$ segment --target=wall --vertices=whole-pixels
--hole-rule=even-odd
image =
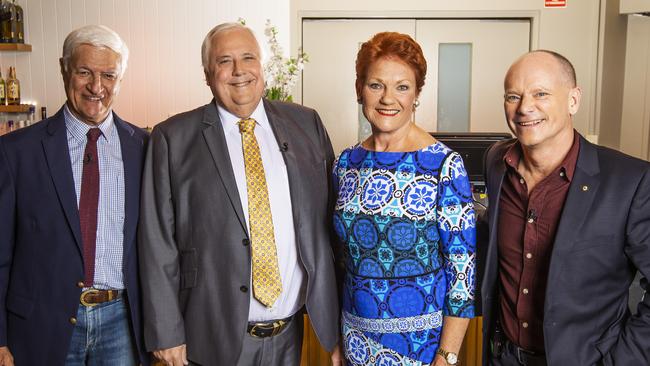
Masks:
[[[627,51],[625,69],[625,84],[623,96],[623,109],[620,142],[620,150],[626,153],[644,159],[650,159],[650,25],[650,17],[630,15],[628,19],[627,40]]]
[[[574,124],[579,131],[585,134],[595,134],[598,130],[596,107],[600,9],[601,0],[567,0],[568,7],[559,9],[544,9],[544,0],[504,0],[487,2],[483,0],[460,0],[452,1],[406,0],[399,1],[387,0],[332,0],[325,2],[318,0],[291,0],[291,32],[294,48],[301,44],[300,34],[301,26],[301,17],[340,17],[349,18],[380,17],[395,18],[402,17],[411,18],[442,17],[495,17],[511,14],[534,14],[535,22],[531,43],[534,48],[542,48],[555,50],[568,57],[575,65],[578,75],[578,81],[584,90],[581,110],[575,117]]]
[[[114,109],[120,116],[141,126],[151,126],[176,113],[194,108],[210,101],[211,93],[205,84],[201,65],[200,48],[204,36],[214,25],[226,21],[235,21],[242,16],[254,30],[260,39],[264,39],[263,31],[266,18],[280,29],[279,40],[286,50],[289,43],[289,0],[260,1],[255,0],[16,0],[24,8],[26,27],[26,42],[33,46],[32,53],[10,52],[0,53],[0,66],[6,79],[9,66],[16,66],[22,89],[22,99],[46,106],[50,115],[56,112],[66,100],[58,64],[64,39],[71,30],[87,24],[104,24],[116,30],[126,42],[131,52],[129,63]]]

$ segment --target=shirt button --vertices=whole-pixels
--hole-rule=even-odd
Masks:
[[[83,281],[79,281],[78,283],[77,281],[77,287],[82,288],[84,287],[84,283]]]
[[[526,253],[526,257],[527,259],[531,259],[532,258],[532,254],[530,253]]]
[[[522,325],[523,328],[528,328],[528,323],[527,322],[523,322]]]
[[[245,293],[245,292],[249,291],[248,290],[247,286],[241,286],[240,289],[240,291]]]
[[[532,224],[534,221],[535,220],[531,217],[532,218],[528,218],[527,221],[527,222]]]
[[[520,178],[519,181],[522,185],[523,184],[525,183],[525,180],[522,178]]]
[[[75,325],[77,323],[77,319],[75,317],[71,317],[69,320],[69,322],[73,325]]]
[[[562,171],[559,173],[560,177],[564,177],[565,175],[566,174]]]
[[[529,293],[529,290],[525,288],[522,290],[523,294],[525,294],[525,295]]]

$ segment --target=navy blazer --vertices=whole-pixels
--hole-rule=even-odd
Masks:
[[[80,224],[63,110],[62,108],[53,117],[0,138],[0,345],[8,345],[17,365],[63,365],[67,354],[74,325],[69,320],[77,314],[81,289],[76,284],[84,278]],[[142,363],[149,364],[142,342],[141,310],[136,239],[141,177],[145,149],[148,137],[142,130],[122,120],[114,114],[114,120],[119,134],[125,175],[125,209],[123,263],[124,279],[134,336]]]
[[[628,308],[628,290],[638,269],[645,278],[650,277],[650,164],[610,149],[592,144],[580,136],[580,149],[575,171],[564,206],[552,250],[544,308],[543,326],[546,357],[549,365],[636,365],[650,365],[650,295],[640,302],[633,315]],[[487,153],[486,164],[487,169],[489,240],[482,287],[484,324],[483,365],[487,364],[490,352],[490,338],[494,331],[495,321],[499,316],[498,295],[498,262],[497,229],[501,186],[506,170],[502,157],[515,140],[496,143]]]

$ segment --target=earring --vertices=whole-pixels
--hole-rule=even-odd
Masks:
[[[413,104],[414,109],[418,107],[419,107],[420,103],[419,100],[416,99]]]

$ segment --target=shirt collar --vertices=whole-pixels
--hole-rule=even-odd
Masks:
[[[235,128],[239,134],[237,123],[242,119],[237,117],[221,106],[215,101],[218,111],[219,117],[224,129],[225,134],[232,132]],[[271,130],[270,124],[267,117],[265,110],[263,101],[261,99],[256,108],[250,116],[249,118],[253,118],[256,122],[256,126],[261,127],[266,130]]]
[[[580,145],[579,133],[574,129],[574,136],[572,145],[569,151],[560,165],[556,170],[556,172],[563,172],[563,176],[567,181],[571,182],[575,171]],[[522,156],[521,144],[518,141],[510,147],[506,152],[504,156],[504,162],[508,168],[514,170],[516,173],[519,162]]]
[[[63,109],[66,128],[69,133],[76,139],[82,141],[86,141],[88,131],[93,127],[79,120],[70,110],[66,102]],[[113,137],[115,129],[113,128],[114,124],[114,120],[112,111],[110,111],[106,119],[97,126],[101,131],[103,136],[109,143]]]

